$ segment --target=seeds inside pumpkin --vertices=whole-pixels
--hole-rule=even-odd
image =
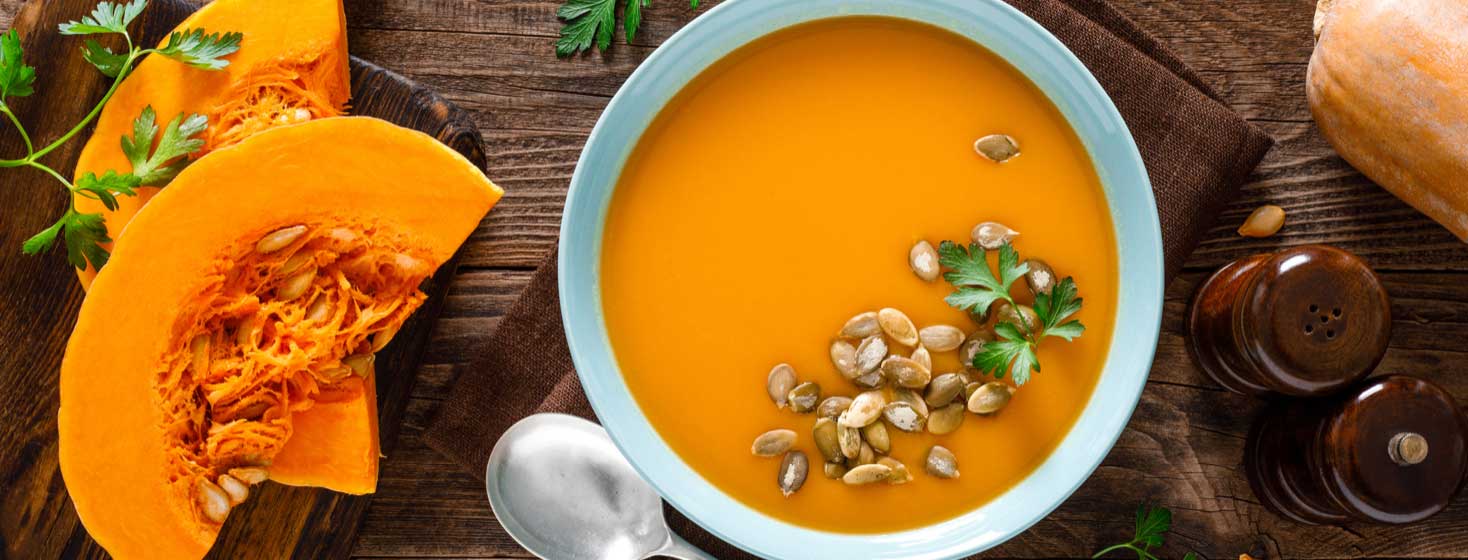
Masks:
[[[316,277],[317,270],[312,267],[286,279],[277,290],[277,299],[284,301],[292,301],[304,295],[311,286]]]
[[[265,235],[256,243],[256,252],[263,254],[269,254],[284,249],[302,238],[308,229],[306,225],[296,225],[279,229]]]
[[[196,484],[195,497],[201,511],[207,519],[217,524],[223,524],[231,508],[229,497],[224,490],[217,485],[203,478],[199,478]]]
[[[228,474],[219,475],[218,482],[219,487],[228,495],[230,506],[238,505],[243,502],[248,498],[249,488],[245,483]]]

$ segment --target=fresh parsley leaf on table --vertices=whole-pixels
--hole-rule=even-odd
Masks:
[[[71,195],[99,200],[109,211],[118,209],[118,196],[134,196],[139,185],[163,185],[189,163],[188,156],[202,148],[204,141],[198,137],[207,127],[207,119],[199,114],[176,116],[159,132],[154,111],[148,106],[134,122],[133,134],[122,138],[123,150],[134,168],[128,174],[109,169],[100,176],[89,172],[73,183],[40,159],[74,137],[96,118],[138,60],[149,54],[157,54],[197,68],[216,71],[230,64],[224,58],[238,51],[243,36],[239,33],[207,33],[201,29],[176,31],[162,48],[135,47],[127,27],[147,6],[146,0],[134,0],[125,3],[101,2],[88,16],[58,26],[62,35],[122,34],[127,46],[124,52],[115,52],[94,39],[87,39],[81,48],[83,58],[115,81],[84,119],[53,142],[37,149],[5,99],[32,95],[35,69],[24,64],[19,34],[13,29],[0,36],[0,114],[4,114],[23,139],[28,154],[18,159],[0,159],[0,168],[32,167],[57,179]],[[22,252],[36,255],[53,246],[58,238],[64,241],[69,262],[76,268],[102,268],[110,254],[100,245],[111,242],[101,213],[79,213],[72,202],[55,223],[23,242]]]
[[[1170,510],[1160,506],[1150,506],[1144,504],[1138,508],[1134,538],[1130,541],[1105,548],[1094,554],[1092,558],[1100,558],[1108,553],[1120,550],[1129,550],[1137,554],[1138,560],[1159,560],[1152,552],[1153,548],[1160,546],[1164,543],[1164,534],[1170,530],[1172,518]],[[1199,557],[1193,552],[1189,552],[1184,556],[1184,560],[1195,560]]]
[[[557,11],[557,17],[565,21],[560,37],[555,44],[557,56],[566,57],[590,49],[594,42],[597,50],[604,51],[610,47],[614,35],[616,11],[618,0],[567,0]],[[627,42],[631,42],[640,26],[642,9],[650,5],[650,0],[624,0],[624,37]],[[697,10],[700,0],[690,0],[691,7]]]

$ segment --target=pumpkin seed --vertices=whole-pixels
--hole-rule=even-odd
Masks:
[[[783,458],[778,472],[777,483],[783,495],[787,497],[800,489],[803,485],[807,477],[809,466],[808,457],[802,452],[797,450],[786,453]]]
[[[883,454],[890,453],[891,447],[890,437],[884,422],[874,422],[861,429],[863,438],[875,451]]]
[[[951,403],[962,393],[964,385],[963,379],[956,373],[945,373],[934,378],[927,388],[923,400],[930,408],[935,409]]]
[[[286,279],[277,287],[276,294],[276,298],[282,301],[292,301],[300,297],[306,293],[314,281],[316,277],[317,270],[313,267],[298,273]]]
[[[996,250],[1020,235],[1019,232],[1003,224],[995,222],[984,222],[975,226],[971,232],[972,241],[986,250]]]
[[[1285,218],[1285,212],[1281,207],[1274,205],[1263,205],[1253,210],[1236,232],[1240,235],[1246,237],[1260,238],[1269,237],[1278,232],[1284,224]]]
[[[983,384],[983,382],[973,381],[965,384],[963,395],[964,403],[966,404]]]
[[[869,443],[863,442],[860,447],[858,455],[853,461],[852,467],[875,463],[877,457],[874,449]]]
[[[907,402],[895,402],[887,405],[883,410],[883,417],[897,429],[907,432],[918,432],[924,430],[925,418]]]
[[[826,461],[838,461],[844,459],[844,455],[840,445],[837,423],[828,418],[819,418],[815,424],[813,431],[813,437],[817,448]]]
[[[359,235],[351,229],[344,227],[337,227],[328,231],[327,236],[338,243],[349,244],[357,240]]]
[[[899,461],[891,457],[882,457],[878,459],[877,464],[889,467],[891,470],[887,482],[895,485],[908,483],[914,479],[905,465]]]
[[[824,399],[817,408],[817,413],[820,417],[827,418],[836,418],[850,406],[854,399],[844,396],[831,396]]]
[[[852,380],[854,384],[863,389],[876,389],[882,387],[886,381],[880,369],[864,374]]]
[[[842,478],[843,482],[849,485],[864,485],[888,480],[891,475],[892,469],[885,465],[875,463],[862,465],[849,469]]]
[[[931,244],[924,240],[919,240],[911,249],[909,255],[909,265],[915,275],[926,282],[933,282],[939,277],[940,269],[938,254]]]
[[[219,476],[217,484],[228,495],[230,506],[236,506],[243,502],[248,498],[249,488],[245,483],[228,474],[224,474]]]
[[[1017,141],[1008,135],[1000,134],[990,134],[979,139],[975,142],[974,147],[977,153],[986,158],[997,163],[1002,163],[1020,154],[1020,150]]]
[[[876,313],[879,326],[884,333],[898,343],[907,346],[912,347],[918,345],[918,332],[912,321],[902,311],[892,308],[883,308]]]
[[[956,431],[961,425],[966,415],[965,410],[965,404],[954,402],[935,409],[928,419],[927,426],[928,432],[938,435],[944,435]]]
[[[839,415],[838,424],[854,428],[861,428],[870,424],[878,419],[886,402],[884,395],[879,391],[866,391],[855,397],[847,409]]]
[[[773,457],[786,452],[794,445],[797,438],[795,431],[784,429],[776,429],[765,432],[755,439],[751,447],[752,454],[764,457]]]
[[[994,336],[991,331],[985,329],[981,329],[970,334],[963,344],[959,349],[959,358],[962,365],[966,368],[972,368],[975,358],[985,347],[988,343],[993,341]]]
[[[196,485],[196,499],[201,511],[207,519],[217,524],[222,524],[227,516],[231,507],[228,495],[217,485],[203,478],[198,478]]]
[[[874,335],[864,338],[857,349],[857,355],[856,359],[857,369],[860,374],[865,374],[876,370],[888,353],[888,348],[884,339],[879,335]]]
[[[936,352],[945,352],[957,349],[962,343],[965,337],[963,331],[956,327],[948,325],[933,325],[920,329],[919,335],[922,345]]]
[[[200,334],[193,338],[190,343],[191,357],[191,370],[194,376],[198,378],[203,379],[207,377],[210,365],[210,359],[209,350],[211,337],[207,334]]]
[[[307,231],[307,225],[296,225],[275,230],[267,234],[257,241],[256,252],[260,254],[269,254],[286,248],[301,238]]]
[[[954,479],[960,476],[956,463],[956,458],[951,451],[941,446],[935,445],[930,449],[925,462],[925,470],[930,474],[937,477],[947,479]]]
[[[400,325],[378,331],[372,335],[372,351],[377,352],[383,349],[396,336],[401,326]]]
[[[848,469],[843,462],[826,462],[824,465],[824,474],[829,479],[841,479],[848,471]]]
[[[843,456],[848,459],[855,459],[859,455],[862,443],[860,432],[858,428],[839,425],[837,427],[839,448]]]
[[[995,381],[986,383],[978,387],[968,399],[967,406],[970,411],[979,414],[991,414],[999,411],[1006,406],[1011,399],[1013,391],[1009,386],[1002,382]]]
[[[847,341],[838,339],[832,342],[830,349],[830,359],[837,370],[845,379],[849,380],[853,379],[859,375],[857,360],[857,351],[855,347]]]
[[[358,354],[343,358],[341,363],[351,369],[354,374],[366,378],[375,362],[375,354]]]
[[[262,467],[242,467],[230,469],[227,473],[237,479],[252,485],[261,483],[269,478],[268,470]]]
[[[318,297],[313,301],[304,314],[303,321],[310,322],[320,322],[326,320],[331,314],[333,310],[330,302],[327,297]]]
[[[237,328],[235,333],[235,337],[237,345],[242,347],[251,348],[255,346],[254,338],[259,328],[258,321],[255,317],[251,317],[244,320]]]
[[[901,387],[914,388],[921,388],[927,385],[931,378],[931,371],[910,358],[893,355],[886,358],[882,363],[882,370],[885,377]]]
[[[808,413],[813,411],[817,405],[820,399],[820,388],[818,384],[814,382],[804,382],[791,389],[787,396],[790,408],[793,412],[800,413]]]
[[[991,306],[990,322],[987,326],[991,329],[1000,323],[1006,322],[1016,325],[1024,332],[1035,332],[1040,325],[1038,317],[1031,306],[1023,305],[1012,305],[1007,301],[999,301]]]
[[[858,314],[847,321],[840,331],[840,336],[847,338],[856,340],[863,339],[880,333],[876,312],[869,311]]]
[[[912,353],[910,357],[913,361],[918,363],[931,371],[933,366],[932,365],[931,354],[925,346],[919,345]]]
[[[289,276],[296,272],[309,263],[313,263],[315,256],[313,252],[302,250],[294,254],[285,261],[277,272],[278,276]]]
[[[767,376],[767,391],[770,398],[778,407],[783,409],[787,406],[790,391],[795,388],[797,381],[796,373],[792,366],[785,363],[775,365]]]
[[[1046,294],[1050,293],[1056,283],[1055,271],[1044,260],[1032,258],[1025,261],[1028,269],[1024,276],[1025,282],[1030,291],[1034,295]]]
[[[921,416],[926,417],[929,412],[929,408],[926,404],[924,399],[918,391],[911,389],[898,387],[893,390],[893,395],[892,402],[902,402],[907,404],[913,408]]]

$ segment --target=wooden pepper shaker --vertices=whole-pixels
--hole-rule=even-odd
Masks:
[[[1255,395],[1318,396],[1334,392],[1368,375],[1384,355],[1391,331],[1390,301],[1376,274],[1359,259],[1346,251],[1322,245],[1308,245],[1240,259],[1226,265],[1201,284],[1189,314],[1189,348],[1200,368],[1221,385],[1236,392]]]
[[[1326,399],[1276,403],[1257,420],[1247,440],[1244,463],[1254,495],[1267,507],[1285,517],[1308,524],[1339,524],[1350,521],[1398,524],[1419,521],[1444,509],[1459,489],[1468,470],[1468,418],[1445,390],[1427,381],[1409,376],[1392,375],[1369,379],[1336,396]]]

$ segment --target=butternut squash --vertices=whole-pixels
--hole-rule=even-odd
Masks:
[[[366,117],[336,117],[267,130],[205,156],[186,169],[134,217],[84,301],[61,368],[59,428],[61,470],[76,510],[91,535],[116,558],[199,558],[207,552],[230,508],[244,498],[249,483],[262,480],[291,439],[302,411],[371,396],[372,355],[425,298],[417,286],[453,253],[502,194],[471,162],[426,135]]]
[[[1316,45],[1308,68],[1307,89],[1310,108],[1321,132],[1343,158],[1368,177],[1468,242],[1468,71],[1468,2],[1457,0],[1319,0],[1315,20]]]

